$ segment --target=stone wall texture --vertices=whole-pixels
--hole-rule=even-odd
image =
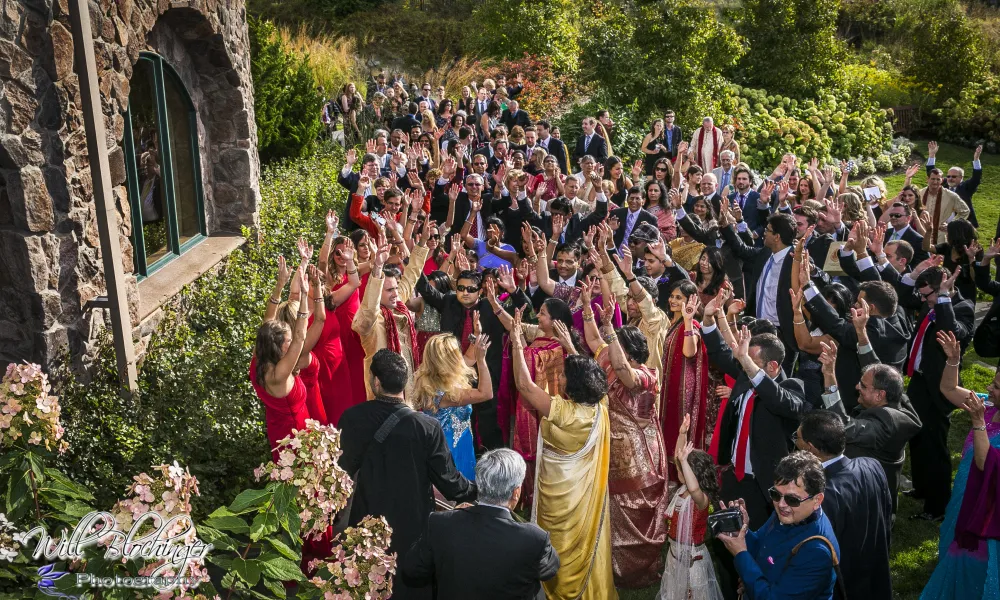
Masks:
[[[105,320],[104,309],[91,309],[87,302],[106,293],[103,270],[71,27],[68,0],[0,0],[0,363],[26,360],[50,365],[67,348],[75,361],[86,361]],[[197,109],[206,215],[208,232],[237,231],[256,222],[259,202],[259,172],[245,4],[243,0],[89,0],[89,4],[119,232],[133,328],[139,331],[139,291],[134,273],[130,212],[122,147],[131,76],[141,50],[161,54],[179,73]]]

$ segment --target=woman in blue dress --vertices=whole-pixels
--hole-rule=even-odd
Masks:
[[[471,426],[472,404],[493,399],[492,381],[486,363],[486,353],[490,343],[486,336],[477,335],[467,343],[468,349],[464,357],[459,341],[450,333],[434,335],[428,340],[423,352],[422,360],[415,376],[414,397],[414,407],[436,418],[440,423],[457,469],[469,480],[474,480],[476,463]],[[472,388],[472,382],[478,376],[477,388]],[[478,314],[472,319],[478,323]]]
[[[1000,514],[996,508],[1000,500],[1000,412],[995,405],[1000,399],[1000,369],[984,394],[977,394],[958,385],[958,374],[961,355],[959,345],[952,333],[938,333],[938,340],[947,354],[947,365],[942,375],[941,392],[948,401],[969,413],[972,420],[972,429],[963,449],[963,457],[956,475],[951,498],[940,530],[939,562],[921,596],[921,600],[962,600],[967,599],[1000,600]]]

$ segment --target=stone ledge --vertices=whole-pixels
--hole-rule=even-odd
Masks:
[[[206,238],[185,253],[143,280],[138,284],[139,300],[139,320],[142,321],[167,301],[179,293],[184,286],[191,283],[220,262],[230,253],[242,245],[246,240],[239,235],[232,233],[218,233]]]

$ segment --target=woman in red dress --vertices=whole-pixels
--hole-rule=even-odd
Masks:
[[[280,440],[290,435],[293,429],[304,429],[306,420],[309,416],[306,387],[301,378],[296,375],[306,340],[309,311],[301,311],[296,305],[296,317],[293,328],[286,322],[273,319],[265,320],[258,330],[253,358],[249,370],[250,379],[255,391],[265,407],[265,422],[273,460],[278,462],[277,445]],[[305,269],[300,267],[296,272],[297,281],[304,297],[309,298],[310,287],[306,279]]]
[[[359,340],[351,328],[351,324],[360,306],[359,286],[360,282],[353,244],[349,238],[336,235],[337,219],[331,210],[326,217],[327,230],[320,256],[320,269],[325,271],[329,292],[326,298],[326,309],[333,312],[334,318],[327,319],[326,325],[315,352],[320,364],[319,379],[320,391],[329,422],[336,426],[343,411],[365,400],[365,392],[363,366],[364,352]]]

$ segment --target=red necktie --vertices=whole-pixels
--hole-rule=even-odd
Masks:
[[[469,236],[470,234],[472,238],[478,239],[478,214],[474,216],[470,228]]]
[[[471,309],[466,309],[466,316],[464,321],[462,335],[460,339],[460,343],[463,354],[467,351],[470,344],[469,338],[473,333],[473,314]]]
[[[922,349],[923,338],[927,329],[933,318],[935,312],[932,308],[925,316],[921,324],[915,337],[914,342],[907,365],[906,371],[906,375],[912,377],[915,371],[915,365],[916,359]]]
[[[745,467],[748,442],[750,431],[750,422],[756,395],[754,390],[747,399],[740,430],[735,457],[734,470],[735,468],[735,476],[738,481],[742,481],[745,475]]]

